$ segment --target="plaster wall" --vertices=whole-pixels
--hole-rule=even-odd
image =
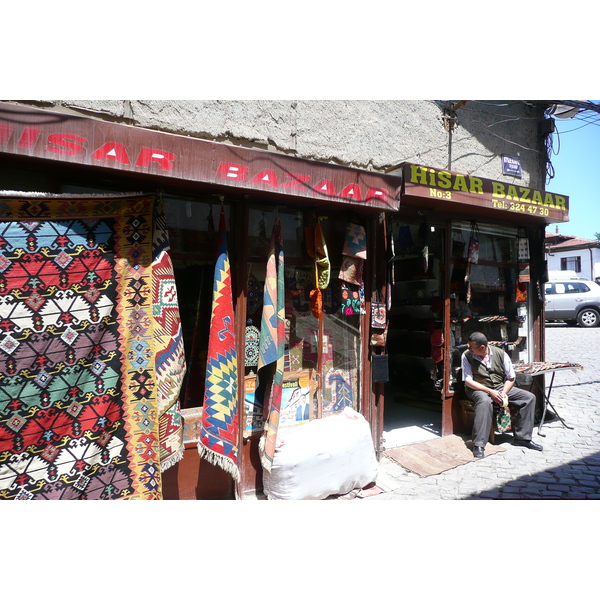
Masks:
[[[537,129],[543,110],[523,101],[466,102],[455,113],[454,127],[450,131],[442,110],[452,104],[448,101],[406,100],[389,101],[367,100],[205,100],[111,100],[57,100],[22,102],[54,110],[65,111],[141,127],[238,145],[254,147],[310,159],[381,172],[393,172],[401,162],[411,162],[541,189],[545,182],[545,151]],[[507,154],[520,159],[523,170],[522,179],[502,175],[501,154]]]
[[[561,258],[568,258],[581,257],[581,271],[578,276],[590,279],[595,280],[600,278],[600,249],[596,248],[587,249],[558,251],[553,252],[547,256],[548,266],[549,271],[561,271]]]

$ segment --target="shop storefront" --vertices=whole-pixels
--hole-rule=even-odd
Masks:
[[[465,349],[469,333],[482,330],[492,343],[502,346],[514,362],[542,361],[544,357],[543,283],[545,279],[544,232],[546,224],[568,221],[568,197],[507,183],[407,163],[403,168],[403,188],[400,211],[387,216],[394,244],[390,284],[392,296],[389,314],[388,347],[390,382],[386,387],[384,430],[415,425],[441,435],[469,431],[459,402],[463,396],[459,370],[461,350]]]
[[[384,355],[388,251],[385,214],[398,211],[401,178],[265,152],[9,104],[0,104],[0,145],[2,189],[68,196],[73,218],[85,217],[84,205],[102,193],[112,207],[118,196],[141,190],[164,210],[177,297],[186,370],[180,384],[179,403],[183,424],[185,451],[183,460],[162,472],[162,495],[167,498],[219,498],[251,496],[260,491],[262,471],[259,456],[259,443],[264,426],[266,398],[275,376],[275,364],[264,367],[267,376],[258,381],[259,353],[269,254],[275,236],[282,250],[282,267],[277,273],[284,319],[279,428],[291,427],[337,413],[350,406],[368,420],[374,441],[381,439],[383,386],[387,378],[371,357]],[[235,483],[229,474],[198,456],[197,442],[201,427],[209,347],[218,238],[223,232],[227,235],[233,317],[222,337],[235,337],[237,400],[232,439],[240,479]],[[11,410],[7,401],[1,408],[5,443],[10,445],[28,425],[24,419],[10,423]],[[29,449],[35,459],[39,453],[56,464],[59,450],[48,451],[41,440]],[[5,478],[6,487],[12,487],[18,475],[13,469]],[[31,196],[32,216],[45,199]],[[71,482],[81,487],[84,475]],[[85,461],[79,461],[76,468],[86,469]],[[51,218],[61,220],[62,216],[54,211]],[[5,360],[11,349],[3,346]],[[24,224],[26,215],[14,219]],[[98,212],[86,216],[98,218]]]

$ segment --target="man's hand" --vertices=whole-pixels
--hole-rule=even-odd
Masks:
[[[508,396],[504,391],[500,390],[491,390],[488,392],[494,403],[506,407],[508,404]]]

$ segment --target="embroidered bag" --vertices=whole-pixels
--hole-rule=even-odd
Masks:
[[[386,304],[382,302],[371,302],[371,327],[377,329],[385,329],[387,320],[387,315]]]

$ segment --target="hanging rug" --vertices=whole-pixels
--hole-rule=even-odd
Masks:
[[[155,212],[155,197],[146,195],[74,197],[17,193],[0,197],[0,499],[162,499],[161,471],[176,463],[183,456],[182,423],[177,399],[185,367],[177,298],[163,215]]]

